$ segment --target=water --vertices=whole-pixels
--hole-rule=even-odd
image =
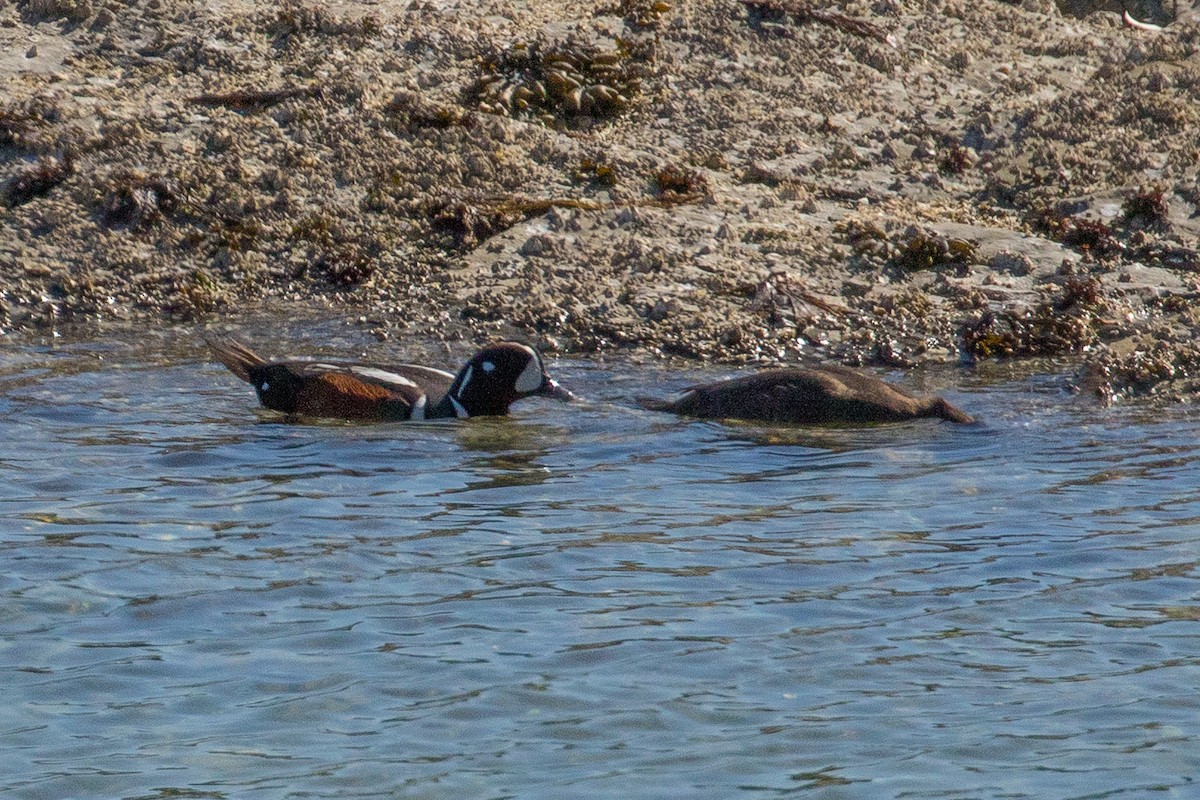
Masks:
[[[628,395],[666,391],[696,377],[618,364],[556,363],[553,374],[597,402],[580,408],[529,400],[513,419],[375,426],[283,424],[256,409],[250,389],[207,360],[189,335],[8,349],[0,358],[0,620],[0,795],[16,798],[343,797],[480,798],[1021,798],[1196,797],[1200,760],[1200,456],[1196,413],[1189,407],[1095,409],[1062,393],[1056,374],[993,376],[951,371],[928,380],[989,424],[971,428],[931,422],[861,430],[793,431],[688,421],[629,408]],[[403,352],[395,345],[372,348],[382,358]]]

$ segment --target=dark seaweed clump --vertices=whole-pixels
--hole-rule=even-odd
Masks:
[[[45,196],[74,173],[74,163],[69,157],[42,159],[23,171],[7,182],[0,193],[0,200],[11,209],[28,203],[37,198]]]

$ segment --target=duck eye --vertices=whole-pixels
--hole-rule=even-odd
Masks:
[[[495,371],[496,367],[492,361],[482,361],[481,366],[484,372],[489,374]]]

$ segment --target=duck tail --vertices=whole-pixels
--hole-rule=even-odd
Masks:
[[[263,365],[267,362],[252,351],[249,347],[230,337],[204,336],[205,341],[220,361],[232,372],[242,380],[251,383],[250,370],[254,367]]]
[[[963,424],[972,424],[976,422],[975,418],[940,397],[934,399],[931,404],[927,415],[936,417],[953,422]]]
[[[670,401],[644,396],[638,396],[634,398],[635,403],[641,408],[654,411],[671,411],[674,404]]]

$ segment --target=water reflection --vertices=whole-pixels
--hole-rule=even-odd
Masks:
[[[663,385],[696,377],[666,372],[635,377],[581,362],[553,365],[554,374],[596,400],[580,407],[528,402],[513,419],[381,426],[282,424],[187,345],[162,357],[133,342],[8,353],[0,367],[0,520],[0,665],[12,701],[0,711],[1,791],[21,798],[219,796],[266,792],[280,796],[623,797],[655,794],[700,798],[814,793],[821,796],[964,797],[1188,796],[1196,769],[1197,573],[1200,503],[1197,425],[1184,407],[1155,413],[1071,405],[1054,377],[1009,375],[1001,384],[973,386],[965,404],[989,420],[977,429],[922,423],[866,429],[788,430],[676,420],[627,406],[641,379]]]
[[[444,491],[443,495],[459,492],[483,492],[488,490],[522,486],[536,486],[546,483],[551,474],[544,462],[552,448],[562,446],[570,436],[566,429],[525,420],[502,419],[479,419],[468,425],[457,426],[457,441],[464,450],[464,471],[483,477],[483,479],[469,482],[461,488]]]

